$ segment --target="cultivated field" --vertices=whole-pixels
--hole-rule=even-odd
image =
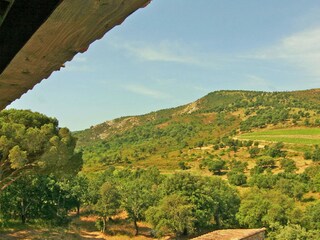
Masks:
[[[272,130],[258,131],[250,133],[246,133],[241,135],[238,137],[239,139],[256,140],[262,141],[279,142],[298,144],[305,145],[305,144],[309,145],[313,145],[320,144],[320,128],[292,128],[290,129],[276,129]]]

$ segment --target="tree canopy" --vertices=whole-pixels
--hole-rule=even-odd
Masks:
[[[28,110],[5,110],[0,113],[0,189],[3,190],[22,176],[28,173],[37,173],[42,174],[53,173],[57,176],[74,175],[81,169],[82,163],[81,153],[77,153],[74,151],[76,143],[76,139],[71,134],[67,128],[58,128],[58,122],[55,118],[51,118],[39,113],[35,113]]]

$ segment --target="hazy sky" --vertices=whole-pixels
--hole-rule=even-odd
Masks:
[[[77,55],[72,62],[66,63],[66,68],[52,74],[50,78],[44,81],[12,104],[9,108],[30,109],[57,118],[62,126],[66,126],[73,130],[79,130],[121,116],[141,114],[160,109],[181,105],[195,100],[212,91],[224,89],[241,89],[274,91],[316,88],[320,87],[320,0],[270,0],[266,1],[252,0],[154,0],[149,6],[134,13],[120,26],[107,33],[103,39],[93,43],[86,53]]]

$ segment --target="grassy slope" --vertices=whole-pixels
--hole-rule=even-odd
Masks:
[[[258,131],[249,133],[241,134],[238,139],[255,140],[277,142],[281,142],[302,145],[315,145],[320,144],[320,128],[286,128],[284,129],[275,129],[262,131]]]
[[[245,173],[249,176],[249,171],[255,164],[256,158],[250,158],[247,147],[241,147],[235,152],[228,147],[213,149],[218,139],[226,135],[233,138],[258,140],[261,149],[271,141],[281,141],[287,143],[284,148],[287,152],[287,156],[295,161],[300,173],[313,162],[309,160],[304,160],[303,151],[311,148],[308,144],[320,144],[320,128],[312,126],[316,119],[320,118],[319,108],[320,100],[320,94],[319,90],[279,93],[250,92],[242,91],[222,91],[211,93],[193,103],[176,108],[163,110],[140,116],[125,117],[101,124],[75,134],[79,139],[78,148],[84,150],[85,163],[84,172],[93,172],[102,170],[110,165],[121,167],[129,166],[144,168],[155,165],[164,173],[169,174],[176,171],[181,171],[177,165],[182,160],[191,168],[185,171],[198,175],[212,176],[208,169],[199,169],[200,162],[206,158],[221,158],[228,161],[232,159],[248,162],[248,168]],[[0,239],[153,239],[147,235],[150,231],[147,225],[141,225],[144,236],[133,237],[133,226],[124,220],[109,227],[113,234],[105,236],[98,232],[94,225],[95,219],[88,217],[84,217],[74,221],[69,229],[35,227],[16,229],[8,229],[0,234]],[[284,108],[288,110],[290,114],[285,121],[273,119],[274,123],[263,124],[263,128],[251,126],[251,122],[262,121],[268,121],[266,112],[269,107],[271,115],[275,115],[278,109]],[[311,113],[309,117],[300,117],[294,124],[292,114],[298,114],[299,111]],[[250,125],[248,132],[240,132],[240,126],[246,122]],[[304,123],[307,118],[312,125],[305,127]],[[112,159],[116,158],[120,160],[110,163],[108,158]],[[279,172],[281,168],[275,168],[274,173]],[[204,141],[202,146],[197,146],[200,141]],[[240,192],[247,190],[239,187]],[[279,158],[275,162],[279,167]],[[220,176],[226,179],[226,174]],[[319,199],[320,195],[312,197]]]
[[[78,148],[83,150],[86,164],[84,171],[89,172],[104,168],[109,165],[143,167],[155,165],[164,172],[171,172],[177,170],[179,161],[186,161],[192,167],[190,171],[199,172],[198,167],[200,161],[208,152],[199,151],[196,149],[199,143],[203,142],[204,146],[213,146],[218,139],[224,136],[235,136],[240,134],[239,138],[256,140],[279,141],[297,144],[320,144],[318,137],[319,128],[308,128],[304,127],[306,120],[310,127],[314,126],[316,119],[320,119],[320,93],[318,89],[313,90],[292,92],[275,92],[277,93],[246,91],[221,91],[210,93],[204,97],[190,104],[171,109],[167,109],[140,116],[125,117],[104,123],[76,133],[79,140]],[[221,155],[229,157],[228,149],[221,149],[217,151],[209,151],[209,154]],[[243,157],[249,161],[246,152]],[[281,130],[272,130],[280,127]],[[304,145],[300,148],[305,149]]]
[[[97,218],[97,216],[88,215],[90,216],[82,216],[79,218],[74,218],[68,227],[69,228],[59,227],[39,226],[35,224],[27,225],[15,224],[0,231],[0,240],[7,240],[24,239],[35,240],[44,240],[42,239],[51,240],[71,240],[98,239],[102,240],[106,239],[110,240],[131,239],[139,240],[156,239],[150,236],[151,228],[146,223],[139,222],[140,232],[141,232],[139,236],[134,236],[134,228],[132,224],[127,221],[124,217],[120,215],[116,217],[112,223],[109,223],[108,232],[104,234],[97,230],[95,225]]]

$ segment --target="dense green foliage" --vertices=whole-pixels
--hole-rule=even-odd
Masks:
[[[265,226],[265,227],[272,228],[279,226],[285,226],[289,221],[289,215],[292,210],[294,205],[293,200],[286,196],[280,192],[276,191],[271,191],[261,190],[253,188],[243,199],[238,214],[237,212],[237,217],[241,225],[250,227],[251,228],[257,228]]]
[[[1,222],[5,225],[8,221],[20,219],[22,223],[31,222],[37,220],[45,220],[54,224],[62,224],[68,222],[68,212],[73,209],[78,208],[81,200],[83,188],[82,188],[80,193],[76,188],[81,184],[76,179],[72,180],[58,180],[55,176],[33,175],[29,175],[16,181],[0,193],[0,204]]]
[[[28,111],[7,110],[0,113],[0,187],[1,191],[23,176],[34,172],[46,174],[53,173],[58,176],[72,175],[78,172],[82,165],[82,161],[81,154],[74,152],[76,141],[67,128],[58,128],[58,123],[56,119],[49,118],[41,114]]]
[[[179,235],[188,235],[204,229],[213,229],[223,227],[237,227],[237,221],[235,215],[239,209],[240,200],[237,191],[231,187],[225,182],[218,178],[209,178],[199,177],[188,174],[176,174],[169,176],[161,175],[158,169],[154,168],[131,170],[127,169],[121,170],[110,168],[105,171],[95,175],[91,181],[101,189],[97,201],[88,204],[93,205],[101,220],[98,225],[102,231],[106,231],[108,219],[121,210],[125,210],[128,215],[128,219],[132,221],[138,235],[139,231],[137,222],[147,220],[153,225],[157,236],[168,234]]]
[[[173,194],[163,198],[157,207],[150,207],[146,213],[147,219],[155,228],[156,234],[160,236],[170,233],[177,236],[189,234],[193,233],[195,229],[194,224],[195,218],[193,217],[193,213],[195,206],[189,203],[186,197],[177,194]]]
[[[78,148],[83,150],[85,162],[89,166],[121,164],[131,164],[139,161],[150,160],[156,158],[167,158],[169,152],[192,147],[201,147],[210,143],[214,144],[216,140],[224,136],[233,135],[240,131],[245,132],[270,126],[284,125],[297,126],[318,126],[320,109],[319,100],[317,91],[310,90],[304,97],[304,92],[275,92],[225,91],[213,92],[191,104],[135,117],[124,117],[98,125],[84,131],[75,133],[79,140]],[[297,141],[308,141],[312,144],[317,144],[317,138],[308,139],[304,137]],[[281,133],[277,135],[265,135],[265,139],[279,138]],[[256,148],[251,150],[251,157],[257,155],[259,150]],[[256,139],[257,135],[243,135],[243,138]],[[290,140],[297,142],[292,134]],[[233,150],[238,151],[234,145]]]
[[[1,166],[11,177],[17,168],[25,178],[18,177],[3,190],[0,197],[0,218],[4,225],[11,221],[31,222],[43,219],[51,223],[59,224],[68,222],[70,212],[83,208],[99,218],[96,225],[102,232],[107,232],[110,226],[117,223],[118,215],[125,215],[126,219],[135,229],[135,234],[139,234],[139,223],[144,222],[149,224],[155,237],[169,235],[178,237],[196,235],[200,232],[224,228],[267,228],[269,240],[290,239],[319,239],[320,150],[318,146],[320,110],[319,90],[311,90],[307,92],[278,92],[222,91],[211,93],[191,104],[135,117],[122,117],[76,133],[78,151],[83,153],[84,169],[75,177],[81,166],[81,154],[74,154],[75,139],[67,129],[58,129],[57,120],[27,111],[3,111],[0,116],[0,146]],[[32,162],[32,168],[23,168]]]
[[[161,171],[174,174],[163,179],[161,184],[150,185],[131,178],[129,185],[120,189],[129,192],[127,203],[127,210],[132,221],[146,220],[153,224],[156,235],[168,233],[176,235],[189,234],[203,228],[240,227],[267,227],[270,234],[270,239],[280,239],[287,235],[294,236],[296,229],[302,229],[302,236],[310,236],[318,231],[315,226],[310,227],[303,218],[303,214],[312,216],[305,208],[318,200],[312,194],[320,191],[320,176],[316,169],[320,157],[319,143],[320,101],[318,89],[308,91],[286,92],[221,91],[211,93],[191,104],[135,117],[125,117],[101,124],[75,134],[79,139],[78,148],[84,151],[85,168],[88,173],[100,166],[105,169],[109,166],[145,167],[151,164],[158,166]],[[235,192],[219,192],[210,185],[215,178],[200,177],[188,174],[191,172],[201,175],[216,175],[227,180],[229,184],[241,189],[246,189],[241,201]],[[171,209],[172,205],[179,211],[186,221],[179,220],[180,224],[174,223]],[[130,208],[129,196],[133,196],[137,202],[133,204],[143,211],[141,215]],[[301,170],[301,156],[306,159],[308,166],[305,171]],[[188,173],[182,174],[173,173],[176,168]],[[144,208],[139,208],[139,198],[145,204]],[[134,191],[134,184],[139,190],[140,194]],[[286,143],[297,144],[292,147]],[[280,234],[281,228],[286,232]],[[207,192],[208,188],[213,194]],[[122,208],[126,205],[123,201]]]
[[[67,128],[58,128],[58,121],[38,113],[34,113],[30,111],[7,110],[0,113],[0,211],[1,221],[4,225],[8,220],[13,219],[20,218],[23,224],[29,220],[44,219],[58,223],[66,222],[68,211],[73,208],[79,208],[81,203],[80,199],[83,191],[83,182],[80,178],[74,178],[82,166],[82,154],[74,152],[76,141]]]

